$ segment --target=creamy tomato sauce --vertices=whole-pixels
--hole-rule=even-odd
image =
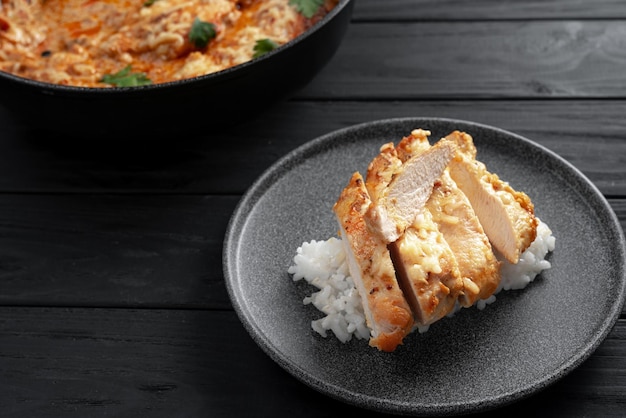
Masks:
[[[144,79],[151,83],[160,83],[189,78],[222,70],[253,59],[257,42],[265,40],[276,46],[289,42],[322,18],[337,4],[338,0],[326,0],[312,17],[306,18],[287,0],[18,0],[0,0],[0,70],[27,78],[57,84],[90,87],[111,87],[105,77],[125,70],[132,74],[143,73]],[[205,46],[200,45],[190,36],[195,21],[211,24],[215,34]]]

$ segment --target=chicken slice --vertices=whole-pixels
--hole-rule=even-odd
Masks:
[[[429,211],[434,222],[454,255],[462,281],[462,289],[457,299],[461,305],[467,307],[473,305],[478,299],[486,299],[495,292],[500,282],[500,263],[495,256],[491,245],[467,197],[457,186],[446,169],[435,183],[431,194],[424,208]],[[427,150],[431,147],[428,139],[430,132],[419,129],[414,131],[400,142],[397,147],[398,156],[402,161]]]
[[[503,181],[495,174],[489,172],[484,164],[476,159],[476,149],[471,136],[465,132],[455,131],[438,142],[451,142],[456,145],[457,151],[449,166],[451,176],[470,201],[486,234],[494,248],[507,260],[515,265],[518,261],[520,256],[535,239],[538,222],[534,214],[534,207],[530,199],[525,193],[514,190],[508,183]]]
[[[455,255],[463,282],[463,291],[458,301],[461,305],[467,307],[473,305],[476,301],[490,297],[498,288],[501,278],[500,268],[501,264],[496,257],[490,242],[472,206],[467,197],[458,187],[446,170],[436,185],[427,206],[433,215],[433,219]]]
[[[368,326],[371,330],[370,345],[387,352],[394,351],[408,333],[412,332],[414,321],[411,310],[397,282],[394,268],[386,245],[377,234],[373,234],[366,224],[364,216],[370,205],[371,201],[361,175],[357,172],[353,174],[348,185],[344,188],[333,208],[339,224],[343,243],[349,264],[349,270],[361,297]]]
[[[425,326],[432,324],[452,311],[459,295],[463,289],[463,283],[455,256],[435,223],[429,210],[425,208],[422,212],[398,240],[388,245],[400,284],[415,315],[416,325]]]
[[[387,243],[394,242],[402,235],[407,227],[411,225],[430,195],[434,181],[439,177],[453,156],[455,148],[451,142],[434,145],[431,149],[404,162],[399,169],[393,171],[389,179],[386,170],[378,177],[367,180],[373,184],[369,188],[377,191],[376,198],[366,214],[369,224],[382,238]],[[389,143],[381,147],[381,154],[389,153]],[[374,171],[370,165],[367,172]],[[386,162],[392,166],[394,162]]]
[[[399,283],[415,316],[416,325],[424,326],[429,325],[446,315],[454,308],[457,298],[463,286],[454,255],[434,222],[430,213],[422,207],[415,207],[414,219],[399,238],[388,245]],[[377,202],[384,193],[390,183],[404,169],[414,169],[418,166],[405,167],[392,142],[382,146],[379,153],[369,164],[366,179],[366,187],[373,202]],[[413,187],[423,187],[420,183]],[[405,161],[414,161],[407,157]]]
[[[367,169],[365,184],[370,197],[375,205],[380,196],[385,196],[385,191],[395,174],[401,170],[402,162],[399,158],[393,142],[389,142],[380,147],[379,153],[370,162]]]

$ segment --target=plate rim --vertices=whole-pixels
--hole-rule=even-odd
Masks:
[[[441,416],[458,414],[462,407],[463,413],[484,412],[519,401],[550,386],[568,374],[589,358],[610,333],[617,322],[626,302],[626,238],[617,215],[597,186],[574,165],[550,149],[519,134],[491,125],[457,118],[415,116],[380,119],[355,124],[334,130],[303,143],[281,157],[264,170],[243,194],[235,207],[227,225],[222,252],[223,270],[228,295],[239,320],[255,342],[268,356],[299,381],[325,395],[358,407],[363,407],[379,412],[418,416],[429,415]],[[565,362],[544,377],[514,391],[502,395],[484,398],[470,403],[466,402],[426,405],[415,405],[353,392],[310,375],[304,369],[277,350],[274,345],[249,315],[236,289],[235,262],[230,256],[236,253],[237,236],[248,220],[248,216],[272,183],[272,178],[282,176],[286,170],[297,166],[308,154],[317,150],[336,138],[341,138],[362,130],[408,124],[418,125],[428,123],[442,123],[482,129],[495,132],[522,142],[546,155],[577,175],[579,181],[585,183],[605,211],[611,224],[611,232],[616,234],[617,251],[622,255],[619,269],[622,273],[619,292],[607,315],[595,331],[592,339]],[[339,140],[340,145],[347,142]]]

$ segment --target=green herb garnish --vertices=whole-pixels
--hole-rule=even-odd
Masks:
[[[144,7],[149,7],[153,5],[157,0],[146,0],[143,4]]]
[[[114,85],[118,87],[130,87],[146,85],[152,84],[152,81],[147,77],[145,73],[131,73],[131,66],[129,65],[123,69],[116,73],[104,75],[100,81],[109,84]]]
[[[189,41],[193,44],[198,48],[205,48],[209,41],[216,37],[216,32],[215,25],[209,22],[205,22],[196,17],[193,23],[189,33]]]
[[[275,49],[279,46],[275,41],[266,38],[266,39],[257,40],[253,48],[254,53],[252,58],[257,58]]]
[[[289,4],[294,6],[298,12],[302,14],[304,17],[309,18],[313,17],[317,12],[324,2],[324,0],[289,0]]]

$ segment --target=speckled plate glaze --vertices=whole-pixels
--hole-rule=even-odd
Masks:
[[[618,219],[597,188],[577,169],[554,153],[528,139],[497,128],[459,120],[423,118],[404,118],[377,121],[346,128],[315,139],[286,155],[264,173],[245,194],[230,220],[224,246],[223,260],[227,288],[238,317],[255,341],[273,360],[298,379],[326,395],[365,408],[385,412],[419,416],[448,415],[484,411],[518,401],[554,383],[587,359],[609,333],[619,316],[626,293],[626,243]],[[514,187],[527,193],[535,204],[536,213],[552,230],[556,240],[556,250],[548,256],[553,268],[543,272],[526,289],[501,292],[495,302],[482,311],[472,307],[436,323],[424,334],[412,333],[394,353],[383,353],[359,339],[343,344],[333,337],[323,338],[311,329],[310,322],[322,315],[311,305],[303,305],[302,299],[314,290],[305,281],[293,282],[287,271],[298,248],[304,241],[328,239],[338,233],[331,207],[354,171],[363,173],[383,142],[396,142],[415,128],[430,129],[435,140],[458,128],[473,135],[480,160]]]

